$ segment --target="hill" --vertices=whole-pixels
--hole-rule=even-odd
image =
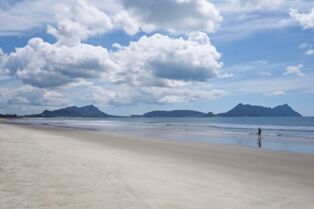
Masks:
[[[247,116],[251,117],[264,116],[302,116],[302,115],[294,110],[288,105],[286,104],[277,106],[273,108],[260,106],[251,105],[247,104],[245,105],[241,103],[240,103],[232,109],[224,113],[217,114],[217,116],[224,117],[240,117]]]
[[[96,107],[93,105],[89,105],[87,106],[79,107],[75,106],[69,107],[64,108],[51,111],[47,110],[43,111],[42,113],[33,115],[29,115],[29,116],[34,117],[109,117],[111,116],[101,111]]]

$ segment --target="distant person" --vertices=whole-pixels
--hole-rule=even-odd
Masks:
[[[260,128],[258,128],[257,135],[258,136],[257,140],[257,144],[260,149],[262,146],[262,140],[261,142],[262,138],[262,129]]]

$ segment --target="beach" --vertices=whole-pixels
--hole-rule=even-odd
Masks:
[[[125,134],[116,134],[99,131],[26,125],[19,125],[0,123],[0,209],[44,208],[109,209],[123,208],[146,209],[150,208],[179,209],[231,208],[236,209],[269,208],[273,209],[278,208],[293,209],[297,208],[308,209],[313,208],[314,202],[314,154],[297,153],[244,147],[233,145],[186,141],[150,139],[142,137],[136,137]]]

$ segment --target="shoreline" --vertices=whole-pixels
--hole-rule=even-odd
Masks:
[[[107,134],[103,132],[71,129],[29,126],[6,124],[0,123],[0,196],[4,208],[61,208],[96,208],[200,208],[311,208],[314,203],[312,196],[314,192],[314,154],[284,152],[222,144],[212,144],[199,142],[169,141]]]
[[[245,133],[239,132],[235,132],[231,130],[221,130],[201,129],[181,126],[178,124],[169,126],[166,122],[164,126],[159,124],[151,127],[149,123],[141,127],[142,124],[138,125],[128,124],[109,126],[105,124],[103,126],[95,125],[90,125],[85,123],[81,124],[73,124],[65,122],[66,123],[49,123],[49,121],[45,122],[33,123],[25,121],[13,120],[3,120],[3,123],[14,124],[24,126],[35,127],[69,129],[80,131],[82,130],[89,131],[101,132],[105,134],[138,138],[163,140],[168,141],[179,141],[201,142],[211,144],[217,144],[230,145],[253,148],[257,148],[257,136],[255,132],[249,132]],[[304,153],[314,154],[314,138],[305,136],[304,137],[294,136],[285,136],[280,135],[276,136],[272,134],[267,133],[265,128],[266,135],[265,132],[262,137],[262,150],[271,150],[281,152]],[[115,123],[118,121],[112,121]]]

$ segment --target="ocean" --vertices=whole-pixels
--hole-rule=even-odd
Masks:
[[[264,149],[269,149],[286,151],[310,153],[314,153],[314,117],[221,117],[187,118],[133,118],[123,117],[121,118],[26,118],[14,120],[15,123],[23,123],[59,127],[84,129],[122,134],[126,134],[141,137],[152,138],[156,138],[164,140],[174,140],[197,141],[216,143],[233,144],[250,147],[257,147],[257,135],[256,133],[258,128],[262,128],[262,144]]]

